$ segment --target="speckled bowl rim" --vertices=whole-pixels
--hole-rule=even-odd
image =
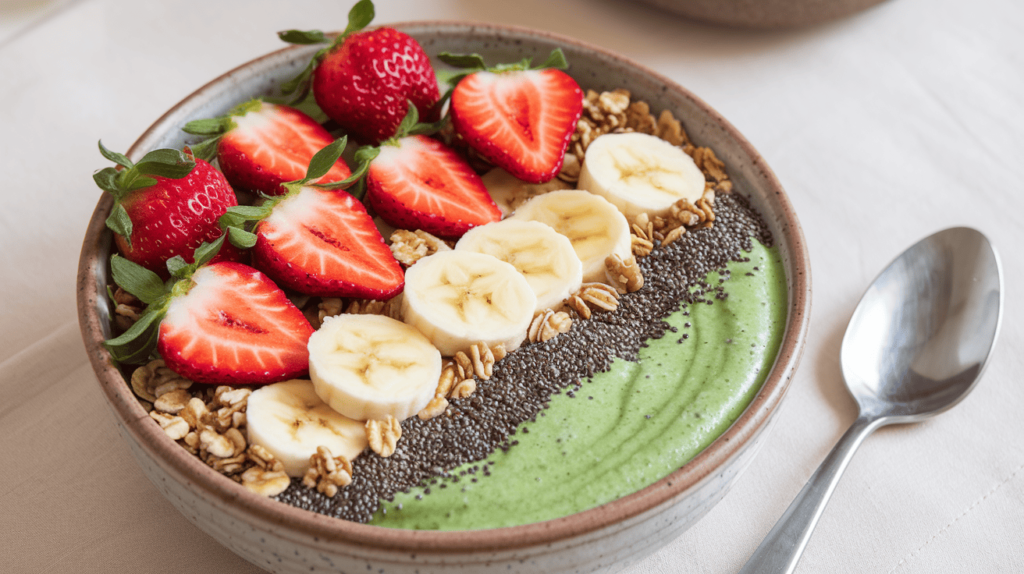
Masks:
[[[387,528],[351,522],[307,511],[254,494],[216,472],[172,441],[149,418],[102,344],[102,324],[110,318],[100,311],[107,264],[99,259],[100,248],[111,241],[104,222],[114,203],[108,194],[103,194],[90,221],[82,249],[77,280],[77,296],[80,326],[86,349],[106,399],[125,428],[165,471],[186,478],[192,487],[240,512],[325,541],[337,540],[383,550],[457,554],[493,550],[509,550],[544,545],[594,532],[639,516],[662,505],[681,500],[685,493],[742,451],[744,446],[765,426],[786,393],[802,352],[809,322],[810,300],[809,259],[801,228],[781,184],[756,150],[729,122],[699,98],[671,80],[635,62],[601,48],[565,36],[520,27],[452,21],[417,21],[386,24],[391,27],[464,27],[463,33],[470,34],[478,30],[508,33],[569,45],[633,67],[694,102],[732,138],[763,174],[769,185],[769,201],[776,202],[786,234],[775,242],[786,242],[795,274],[789,278],[790,302],[786,331],[772,371],[747,409],[724,434],[681,468],[646,488],[611,502],[569,516],[526,525],[469,531],[423,531]],[[129,157],[141,151],[135,148],[152,134],[164,128],[163,121],[188,102],[240,70],[299,47],[289,47],[265,55],[244,64],[199,88],[154,123],[129,150]]]

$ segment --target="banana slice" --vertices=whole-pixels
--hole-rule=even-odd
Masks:
[[[502,168],[494,168],[482,176],[482,181],[491,197],[502,212],[503,217],[510,215],[518,206],[532,198],[552,191],[564,189],[571,189],[572,185],[556,178],[544,183],[536,184],[529,183],[517,178]]]
[[[535,311],[552,308],[558,305],[579,289],[582,282],[582,264],[568,238],[555,232],[552,228],[539,222],[514,219],[509,219],[474,228],[465,234],[456,245],[455,249],[487,254],[511,264],[525,277],[537,298]]]
[[[479,342],[491,347],[501,343],[509,353],[519,347],[525,337],[536,306],[536,297],[525,277],[511,265],[492,256],[464,250],[437,253],[421,259],[406,271],[406,283],[402,305],[402,315],[405,321],[420,330],[443,355],[452,356]]]
[[[596,139],[588,146],[577,187],[605,197],[631,220],[642,213],[665,216],[673,203],[684,197],[693,203],[702,197],[706,179],[691,157],[680,149],[655,136],[639,133],[604,134]]]
[[[282,462],[287,475],[300,478],[309,467],[310,457],[317,452],[317,446],[326,446],[334,456],[342,456],[352,461],[367,447],[367,439],[363,423],[344,416],[325,404],[316,393],[312,381],[296,379],[264,386],[255,390],[248,399],[246,414],[249,443],[262,446]]]
[[[515,220],[530,220],[544,223],[569,239],[583,267],[583,282],[607,282],[605,260],[608,256],[616,254],[625,259],[631,255],[631,241],[628,223],[623,215],[603,197],[581,190],[563,190],[548,193],[534,198],[521,206],[510,219]]]
[[[409,325],[382,315],[343,314],[325,320],[322,327],[309,338],[310,374],[317,395],[339,413],[356,420],[385,420],[389,414],[400,421],[420,412],[433,397],[442,369],[441,355],[424,335]]]

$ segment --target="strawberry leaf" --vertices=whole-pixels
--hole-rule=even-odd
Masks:
[[[305,178],[294,183],[304,184],[312,180],[318,179],[327,174],[334,165],[340,158],[347,144],[347,136],[343,136],[326,146],[315,154],[310,161]]]
[[[189,146],[193,156],[199,159],[210,162],[216,156],[220,137],[214,137]]]
[[[219,218],[218,222],[221,228],[226,230],[228,239],[231,244],[242,249],[249,249],[255,245],[257,237],[254,232],[257,223],[269,216],[276,204],[280,201],[281,197],[275,197],[269,199],[259,206],[232,206]]]
[[[551,68],[564,69],[568,68],[568,63],[561,48],[555,48],[548,56],[546,60],[539,66],[531,68],[532,58],[525,58],[519,62],[498,64],[490,67],[486,66],[483,57],[478,54],[455,54],[444,52],[438,53],[438,59],[449,65],[460,69],[467,70],[465,73],[449,75],[445,79],[448,84],[454,86],[466,76],[477,71],[485,70],[496,73],[534,69],[540,69]]]
[[[241,249],[248,249],[253,247],[256,243],[257,239],[257,235],[255,234],[237,227],[227,227],[228,239],[232,245]]]
[[[133,169],[142,175],[154,175],[171,179],[180,179],[188,175],[195,166],[195,162],[189,159],[182,151],[170,149],[159,149],[147,153]],[[151,185],[157,183],[153,181]]]
[[[533,69],[539,69],[554,68],[564,70],[568,68],[568,63],[561,48],[555,48],[549,55],[545,61],[539,66]]]
[[[408,104],[407,114],[402,119],[392,139],[395,139],[405,137],[409,132],[419,121],[418,110],[415,105],[411,100],[407,100]]]
[[[115,283],[148,305],[155,303],[167,293],[164,283],[157,274],[121,256],[115,255],[111,257],[111,270],[113,279]]]
[[[471,54],[454,54],[446,52],[442,52],[437,55],[439,60],[453,67],[463,69],[472,69],[481,70],[486,69],[485,61],[481,55],[475,53]]]
[[[361,201],[365,195],[366,191],[366,179],[359,179],[349,188],[346,191],[356,199]]]
[[[106,226],[115,233],[124,237],[129,247],[131,247],[131,237],[133,226],[132,222],[125,208],[117,201],[111,213],[106,220]]]
[[[116,338],[104,341],[104,345],[110,352],[115,361],[122,363],[135,364],[145,362],[152,353],[157,341],[160,321],[166,313],[166,308],[162,306],[150,306],[129,329]]]
[[[116,152],[113,152],[104,147],[100,139],[98,143],[99,149],[102,155],[107,159],[125,168],[130,169],[134,164],[124,155]]]
[[[98,187],[105,191],[109,192],[117,197],[120,192],[120,190],[117,185],[118,171],[112,167],[107,167],[98,171],[93,174],[93,178]]]
[[[184,278],[187,272],[189,265],[182,256],[176,255],[166,261],[167,268],[171,276],[176,279],[180,279]]]
[[[188,278],[200,267],[206,264],[216,256],[225,241],[227,234],[222,233],[218,239],[210,243],[203,242],[195,251],[192,264],[187,263],[182,256],[178,255],[171,258],[166,261],[167,269],[172,277],[179,280]],[[178,293],[176,284],[172,289],[172,294]]]
[[[253,221],[264,219],[269,215],[273,204],[264,203],[256,206],[246,206],[244,205],[232,206],[228,208],[226,213],[229,213],[241,216],[246,220]]]
[[[281,85],[281,90],[284,95],[293,95],[292,99],[288,101],[288,105],[296,106],[307,99],[311,92],[312,76],[313,71],[326,54],[330,51],[331,45],[318,51],[303,71],[291,80]]]
[[[131,180],[131,182],[128,186],[128,191],[133,191],[144,188],[149,187],[156,184],[157,180],[151,178],[139,176]]]
[[[194,254],[193,271],[201,266],[206,264],[215,257],[221,248],[226,238],[226,234],[222,234],[220,237],[211,243],[204,242],[196,249]]]
[[[371,0],[359,0],[350,10],[348,16],[348,24],[342,36],[346,36],[349,34],[363,29],[372,21],[375,16],[375,11],[374,6]]]
[[[329,43],[331,40],[321,30],[315,30],[303,31],[294,29],[278,32],[278,35],[281,40],[287,43],[299,45],[308,45],[322,43]]]
[[[193,135],[203,135],[208,136],[224,134],[230,128],[230,119],[224,116],[223,117],[194,120],[187,123],[181,130]]]
[[[431,135],[441,130],[450,121],[450,117],[446,115],[436,122],[430,123],[418,123],[408,131],[407,135]]]
[[[380,152],[380,148],[375,146],[362,146],[354,153],[354,160],[357,164],[357,167],[348,178],[340,181],[323,184],[313,184],[313,186],[321,189],[330,190],[345,189],[356,184],[354,190],[350,190],[351,194],[361,200],[363,189],[364,177],[373,159],[375,159]]]

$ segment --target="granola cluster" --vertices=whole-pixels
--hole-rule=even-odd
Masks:
[[[335,496],[340,488],[346,486],[351,483],[353,470],[351,462],[342,456],[334,457],[327,447],[319,446],[316,453],[310,458],[310,467],[305,474],[301,482],[306,488],[315,489],[329,497]]]
[[[385,301],[362,299],[350,299],[346,308],[343,298],[324,298],[313,304],[308,302],[303,309],[304,315],[309,319],[314,328],[319,329],[325,319],[343,314],[369,314],[386,316],[393,319],[401,320],[401,306],[398,297]],[[313,313],[306,311],[316,309]]]
[[[422,258],[443,251],[450,251],[451,247],[441,239],[422,230],[408,231],[410,230],[398,229],[390,237],[390,248],[395,259],[406,266],[411,266]]]
[[[172,372],[162,360],[156,360],[136,369],[131,378],[132,388],[145,405],[149,403],[150,416],[170,438],[215,470],[257,493],[272,496],[284,491],[291,483],[281,463],[259,445],[249,445],[246,438],[246,408],[251,389],[243,387],[235,388],[227,386],[206,387],[193,391],[193,382]]]
[[[714,208],[715,192],[709,184],[700,199],[693,203],[684,198],[673,204],[667,217],[657,216],[651,217],[646,214],[640,214],[631,225],[631,245],[633,254],[638,257],[648,256],[654,247],[654,241],[659,241],[662,246],[670,245],[690,229],[712,227],[715,220]]]
[[[448,399],[464,398],[472,395],[477,389],[476,377],[484,381],[489,380],[493,373],[493,364],[507,355],[503,345],[489,346],[482,342],[478,342],[465,351],[459,351],[452,359],[445,359],[434,397],[429,404],[417,414],[421,420],[428,420],[446,412],[449,405]]]

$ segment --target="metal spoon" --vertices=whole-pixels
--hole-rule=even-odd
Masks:
[[[1000,328],[1002,300],[1002,276],[999,258],[985,236],[971,228],[950,228],[925,238],[901,254],[876,279],[863,296],[850,321],[841,347],[841,363],[844,380],[859,406],[859,416],[809,480],[739,574],[761,574],[792,573],[831,494],[858,446],[873,431],[887,424],[916,422],[951,408],[968,394],[983,372]]]

